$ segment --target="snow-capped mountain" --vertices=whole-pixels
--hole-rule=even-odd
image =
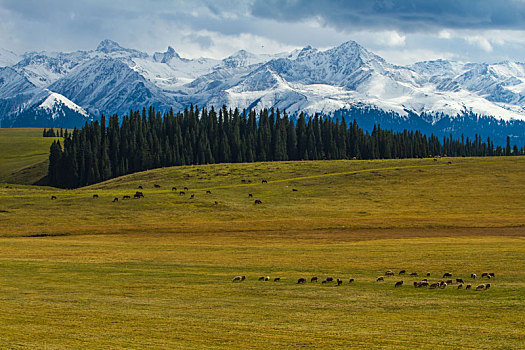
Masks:
[[[132,49],[124,48],[114,41],[104,39],[95,50],[66,53],[31,52],[18,57],[0,52],[0,64],[7,62],[6,67],[0,68],[0,119],[4,119],[3,126],[8,119],[12,126],[22,113],[26,122],[28,113],[42,110],[42,97],[60,96],[61,106],[75,112],[79,118],[86,118],[85,111],[96,118],[101,114],[126,113],[131,109],[154,106],[162,110],[170,108],[179,110],[191,104],[256,108],[277,107],[291,113],[301,111],[331,115],[357,108],[372,108],[389,112],[401,120],[418,117],[424,122],[437,125],[441,119],[463,117],[467,115],[492,116],[496,120],[511,121],[525,121],[525,64],[513,62],[491,64],[458,62],[443,60],[421,62],[408,66],[394,65],[352,41],[324,51],[309,46],[292,52],[269,55],[260,55],[241,50],[222,60],[206,58],[190,59],[182,58],[171,46],[164,52],[157,52],[152,55]],[[48,110],[47,120],[56,120]],[[81,109],[71,108],[67,100]]]

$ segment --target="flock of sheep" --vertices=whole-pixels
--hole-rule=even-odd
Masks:
[[[435,288],[445,289],[446,287],[455,283],[457,284],[457,289],[462,289],[465,283],[465,290],[473,289],[472,284],[466,284],[462,278],[451,279],[453,273],[447,272],[443,274],[443,279],[448,278],[448,279],[429,283],[428,278],[424,278],[419,281],[414,281],[412,285],[416,288],[428,287],[430,289],[437,289]],[[343,279],[338,278],[334,279],[335,278],[330,276],[321,281],[323,284],[328,283],[336,283],[338,287],[344,283]],[[384,276],[380,276],[376,278],[376,282],[381,282],[385,281],[385,278],[389,276],[395,276],[395,273],[391,269],[385,272]],[[484,283],[476,286],[475,289],[477,291],[490,289],[491,285],[490,283]],[[496,277],[493,272],[485,272],[481,274],[481,278],[485,278],[489,280]],[[232,282],[241,282],[245,280],[247,276],[237,276],[233,278]],[[271,281],[270,276],[260,276],[257,281]],[[396,288],[404,285],[404,280],[395,281],[394,287]],[[307,282],[306,278],[302,277],[297,280],[297,284],[303,284]],[[318,282],[319,278],[316,276],[310,278],[310,283]],[[407,274],[406,270],[401,270],[397,275],[407,275]],[[472,280],[477,278],[477,274],[473,273],[469,276]],[[418,272],[413,272],[408,275],[414,277],[418,276]],[[272,281],[277,282],[281,281],[281,277],[275,277]],[[350,278],[348,281],[349,284],[355,282],[355,278]],[[431,273],[427,272],[425,277],[430,277]]]

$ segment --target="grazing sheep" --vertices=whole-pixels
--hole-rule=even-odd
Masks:
[[[184,190],[187,191],[190,189],[188,187],[184,187]]]
[[[456,278],[456,283],[464,283],[463,279],[460,278]]]
[[[118,202],[118,198],[116,196],[112,202]]]
[[[241,183],[246,183],[246,181],[247,180],[243,179],[242,178]]]
[[[476,287],[476,291],[481,290],[483,290],[485,288],[485,284],[481,284]]]
[[[246,278],[246,277],[244,274],[242,277],[241,275],[241,279],[243,282]]]
[[[470,277],[474,279],[476,279],[477,275],[475,273],[471,273],[471,276]]]
[[[297,192],[298,190],[294,188],[292,190],[293,192]]]
[[[418,273],[416,272],[414,272],[409,275],[411,276],[418,276]]]
[[[441,290],[442,289],[445,289],[446,288],[448,284],[446,282],[440,285]]]
[[[95,198],[99,198],[100,197],[96,194],[93,195],[94,200]]]
[[[280,277],[276,277],[275,279],[274,277],[274,282],[280,281]]]
[[[462,289],[463,285],[464,284],[459,284],[457,287],[457,289]]]
[[[393,276],[395,275],[393,271],[389,270],[385,272],[385,275],[388,276]]]
[[[176,191],[178,189],[176,187],[172,187],[172,191]]]
[[[350,278],[349,281],[349,283],[352,283],[356,280],[354,278]]]
[[[448,277],[452,277],[452,273],[447,272],[445,273],[444,274],[442,278]]]
[[[485,289],[488,289],[492,286],[490,285],[492,284],[488,283],[486,284],[485,285]]]
[[[495,273],[494,272],[490,272],[489,275],[490,276],[493,278],[495,277]]]
[[[413,284],[415,288],[421,287],[420,286],[420,282],[414,281]]]
[[[426,279],[422,279],[423,282],[427,282],[429,281],[425,278]]]
[[[427,272],[426,275],[428,277],[432,274],[429,272]]]
[[[311,278],[310,282],[317,282],[318,281],[318,277],[316,276],[315,276]]]
[[[241,276],[237,276],[233,278],[232,282],[237,282],[238,280],[238,282],[242,281],[242,277]]]
[[[299,278],[297,284],[302,284],[306,283],[306,279],[304,278]]]
[[[399,281],[395,283],[395,287],[397,287],[402,286],[404,282],[403,281]]]
[[[250,193],[248,194],[249,198],[253,198],[253,194]]]
[[[157,184],[154,184],[155,189],[156,188],[160,188],[161,186]]]
[[[481,278],[489,276],[490,275],[486,272],[485,272],[481,274]]]
[[[262,204],[262,201],[258,199],[257,198],[254,202],[255,205],[260,204]]]
[[[269,281],[270,280],[270,276],[266,276],[264,279],[264,281]]]
[[[326,284],[327,282],[328,281],[324,280],[323,279],[322,284]]]
[[[401,270],[400,272],[399,270],[399,275],[405,274],[406,272],[406,270]]]
[[[51,198],[51,200],[54,200],[58,198],[54,195],[52,195]]]
[[[453,284],[453,280],[451,279],[449,279],[444,282],[448,284]]]
[[[262,184],[266,184],[265,183],[267,184],[267,180],[263,179],[262,182]]]
[[[263,276],[262,276],[258,278],[258,281],[264,281],[265,277]]]
[[[376,282],[383,281],[384,281],[384,277],[382,276],[381,276],[377,278],[376,281]]]
[[[211,192],[212,191],[208,190],[207,189],[206,194],[211,194]]]
[[[328,282],[332,282],[334,280],[333,277],[327,277],[326,280]]]
[[[190,199],[194,199],[195,195],[193,193],[190,197]]]
[[[437,282],[430,284],[429,288],[432,289],[434,289],[438,287],[439,285],[439,283]]]
[[[185,195],[185,192],[184,191],[180,191],[179,194],[180,195]]]
[[[214,204],[217,205],[219,204],[218,201],[215,201]]]
[[[341,279],[337,278],[337,286],[338,286],[342,285],[343,281]]]
[[[142,189],[144,188],[140,185],[139,184],[138,189]]]
[[[471,284],[467,284],[465,288],[467,290],[471,289],[472,285]]]
[[[128,195],[124,195],[123,198],[124,199],[130,199],[132,198]]]
[[[424,287],[429,286],[429,283],[426,281],[421,281],[423,282],[418,282],[420,283],[420,287]]]

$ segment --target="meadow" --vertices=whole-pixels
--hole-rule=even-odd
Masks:
[[[426,348],[517,349],[525,346],[525,185],[525,157],[499,157],[354,161],[283,162],[172,167],[129,175],[80,189],[66,190],[5,182],[0,187],[0,348],[321,348]],[[480,291],[457,289],[456,283],[444,289],[413,288],[412,283],[431,271],[430,281],[438,281],[446,271],[474,286],[490,281],[469,278],[471,273],[494,272],[491,289]],[[296,284],[299,277],[342,277],[344,285],[314,283]],[[418,272],[420,277],[401,276],[386,277],[384,282],[374,281],[387,270]],[[259,282],[258,276],[282,277],[280,282]],[[124,195],[132,196],[137,190],[144,192],[144,199],[122,199]],[[238,284],[231,281],[236,275],[246,275],[246,280]],[[395,281],[404,280],[403,287],[394,288]]]

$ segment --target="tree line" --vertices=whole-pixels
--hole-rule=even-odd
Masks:
[[[192,107],[176,114],[171,110],[163,115],[152,107],[141,111],[132,111],[120,120],[118,115],[112,115],[107,123],[104,115],[100,121],[88,123],[81,129],[75,129],[71,132],[64,131],[63,142],[54,141],[50,148],[48,175],[49,185],[65,188],[76,188],[131,173],[165,166],[266,161],[339,159],[367,159],[418,158],[434,156],[483,156],[523,154],[523,149],[511,148],[508,137],[506,147],[495,146],[489,137],[485,141],[479,136],[455,139],[450,135],[441,140],[433,135],[428,136],[418,131],[395,132],[383,129],[378,125],[370,132],[362,130],[355,121],[347,123],[344,117],[338,118],[306,117],[302,112],[297,118],[290,118],[284,111],[263,109],[257,114],[254,110],[244,111],[228,109],[225,105],[220,110]]]
[[[63,128],[57,129],[56,131],[52,128],[46,129],[45,127],[43,130],[43,137],[64,137],[64,132]]]

